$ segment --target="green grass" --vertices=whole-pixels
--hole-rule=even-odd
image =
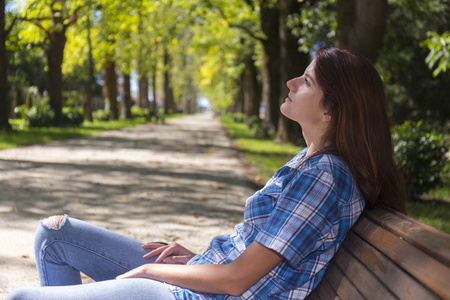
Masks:
[[[107,130],[115,130],[132,127],[146,123],[145,118],[135,118],[131,120],[121,120],[99,121],[89,122],[85,121],[80,127],[52,127],[30,128],[25,125],[25,121],[21,119],[11,119],[10,122],[13,128],[13,132],[0,132],[0,149],[13,148],[19,146],[44,143],[56,140],[62,140],[79,137],[79,136],[94,135]],[[181,116],[180,114],[166,116],[165,120]]]
[[[221,116],[220,120],[231,136],[238,144],[240,149],[245,155],[249,164],[258,167],[261,176],[261,180],[265,182],[271,177],[276,170],[285,164],[295,155],[300,151],[300,147],[287,144],[280,144],[273,142],[273,139],[267,138],[254,137],[250,129],[245,124],[233,122],[229,117]]]
[[[254,166],[258,167],[263,182],[267,181],[279,167],[283,166],[293,155],[297,154],[300,148],[295,146],[283,144],[278,144],[269,139],[252,137],[252,133],[245,124],[233,122],[230,118],[222,115],[221,121],[229,133],[232,138],[236,140],[241,151],[244,152],[249,163]],[[407,211],[408,215],[422,222],[430,225],[445,232],[450,233],[450,176],[449,172],[450,168],[446,168],[447,173],[443,175],[443,186],[435,189],[424,195],[423,200],[411,201],[407,203]]]
[[[407,211],[407,214],[411,217],[429,225],[448,233],[450,233],[450,203],[438,200],[417,200],[408,202],[406,207]]]
[[[95,135],[103,131],[120,129],[135,126],[146,122],[144,118],[138,118],[131,120],[98,121],[90,122],[85,122],[79,127],[34,127],[30,128],[25,125],[24,120],[9,120],[14,130],[11,132],[0,132],[0,149],[13,148],[18,146],[44,143],[56,140],[62,140],[89,135]]]

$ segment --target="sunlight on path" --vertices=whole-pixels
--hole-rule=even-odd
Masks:
[[[64,213],[128,235],[143,242],[158,241],[179,242],[196,252],[205,248],[213,236],[231,232],[235,223],[241,219],[246,198],[254,192],[254,188],[246,179],[246,169],[218,121],[210,114],[200,114],[171,120],[165,125],[149,124],[119,131],[104,132],[100,135],[0,151],[0,244],[0,299],[13,287],[38,284],[33,255],[33,235],[39,219],[48,215]]]

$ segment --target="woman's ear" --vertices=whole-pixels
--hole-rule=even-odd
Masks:
[[[326,123],[331,121],[331,114],[327,112],[324,112],[322,118],[322,122]]]

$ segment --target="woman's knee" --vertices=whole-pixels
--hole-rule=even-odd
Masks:
[[[42,220],[42,224],[49,229],[58,230],[60,230],[64,225],[68,216],[66,215],[54,215]]]

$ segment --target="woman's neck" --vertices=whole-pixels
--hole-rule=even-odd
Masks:
[[[308,156],[317,151],[330,145],[332,143],[327,140],[324,140],[323,135],[321,135],[317,137],[313,137],[305,135],[305,133],[303,133],[304,138],[306,142],[308,148],[306,156],[307,155]]]

